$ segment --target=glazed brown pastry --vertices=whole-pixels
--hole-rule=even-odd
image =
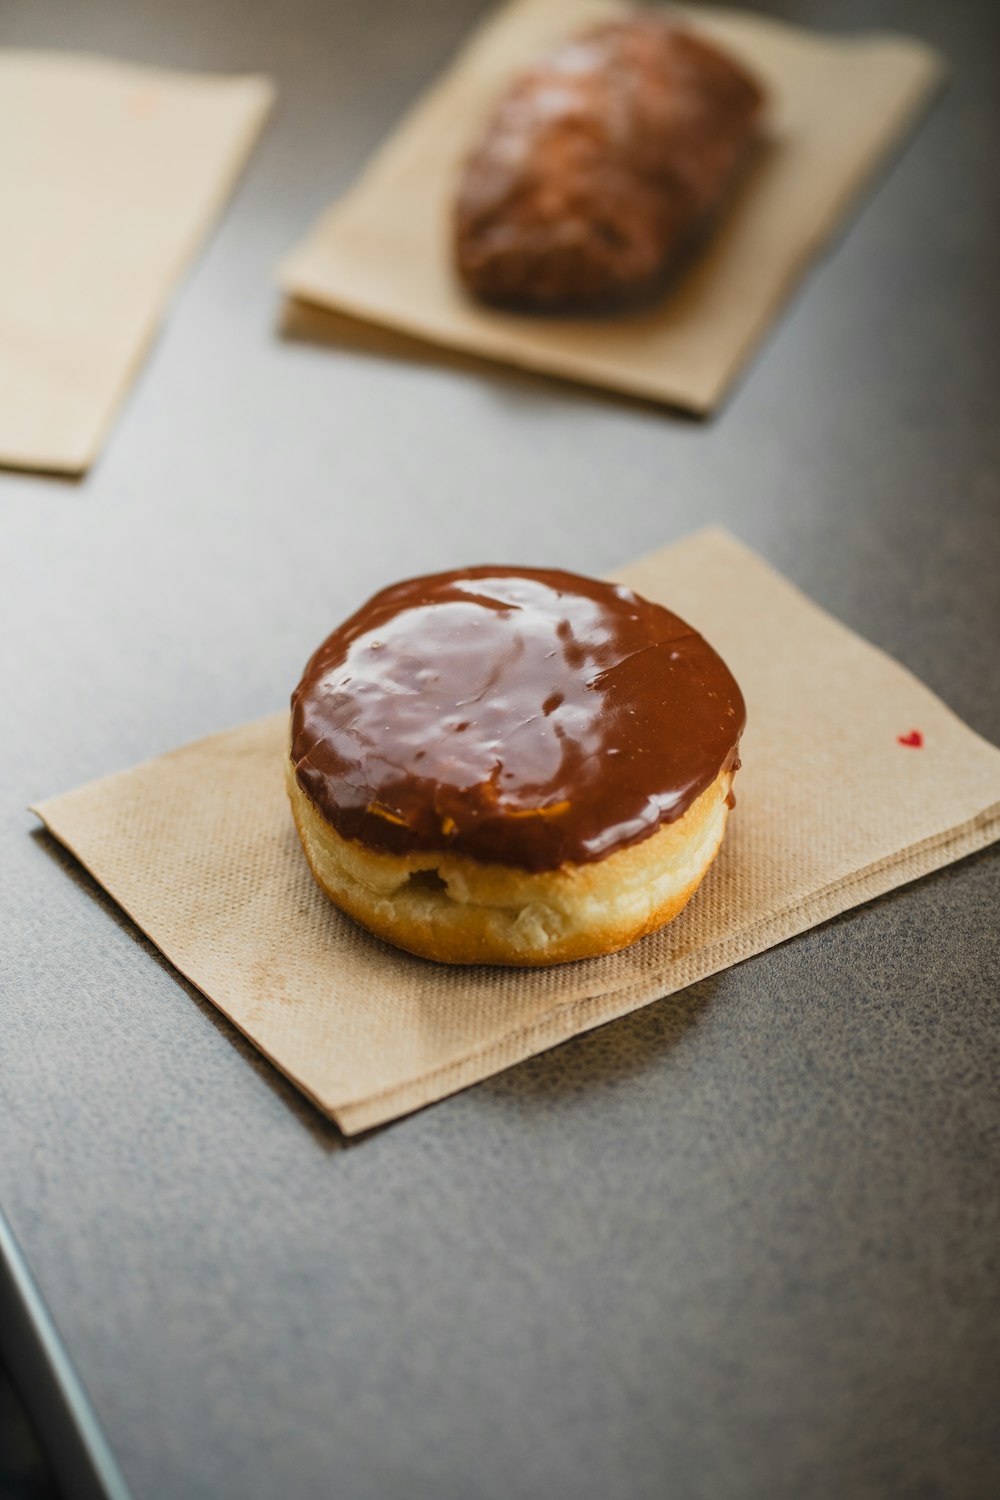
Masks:
[[[676,615],[625,588],[553,570],[483,567],[410,580],[380,592],[333,633],[312,657],[293,696],[288,785],[297,825],[313,873],[335,903],[390,941],[426,956],[458,962],[549,963],[618,948],[673,917],[697,887],[722,840],[745,715],[739,688],[714,649]]]
[[[465,164],[458,189],[454,223],[454,250],[458,270],[469,291],[485,301],[539,309],[601,306],[652,289],[718,210],[754,145],[765,96],[759,84],[731,59],[692,33],[652,14],[636,13],[599,26],[558,47],[512,83]]]

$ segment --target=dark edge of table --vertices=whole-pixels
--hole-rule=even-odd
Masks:
[[[0,1209],[0,1357],[6,1363],[65,1500],[131,1500],[130,1493],[80,1380],[8,1223]]]

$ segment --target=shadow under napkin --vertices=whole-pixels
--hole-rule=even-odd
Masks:
[[[277,334],[284,342],[306,344],[358,357],[445,371],[484,380],[502,404],[536,410],[535,395],[540,391],[558,392],[560,399],[588,406],[606,406],[609,400],[656,416],[658,420],[672,419],[694,428],[703,425],[706,415],[625,391],[594,389],[563,376],[513,366],[430,342],[381,324],[370,322],[292,296],[283,301],[276,327]]]

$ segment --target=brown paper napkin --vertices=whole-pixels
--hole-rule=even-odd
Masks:
[[[280,283],[289,294],[454,348],[704,413],[712,411],[808,263],[834,231],[863,185],[914,120],[943,74],[941,59],[917,41],[885,35],[836,40],[746,13],[703,7],[675,7],[686,19],[744,60],[770,87],[774,101],[770,138],[730,209],[698,258],[655,309],[613,318],[580,320],[527,317],[481,309],[464,295],[451,270],[447,227],[456,171],[486,113],[510,76],[552,42],[621,8],[604,0],[516,0],[476,32],[442,82],[420,102],[349,193],[333,207],[279,269]]]
[[[288,717],[283,713],[190,745],[32,809],[178,968],[347,1133],[358,1131],[407,1112],[761,951],[813,925],[1000,838],[1000,753],[966,727],[907,671],[820,610],[727,533],[712,529],[650,556],[616,576],[686,616],[721,650],[744,688],[749,714],[735,810],[718,860],[692,903],[672,925],[621,954],[543,970],[457,969],[426,962],[384,946],[335,910],[314,885],[295,835],[283,785]]]
[[[150,340],[172,287],[221,207],[269,110],[273,91],[267,80],[177,73],[55,52],[0,51],[0,464],[76,474],[88,468]]]

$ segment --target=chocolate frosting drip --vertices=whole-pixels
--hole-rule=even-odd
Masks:
[[[340,834],[382,852],[446,851],[534,872],[598,860],[678,819],[724,768],[734,767],[746,715],[740,689],[722,660],[700,635],[678,617],[625,588],[558,571],[487,566],[412,579],[381,591],[328,637],[309,662],[292,698],[292,759],[299,786]]]

